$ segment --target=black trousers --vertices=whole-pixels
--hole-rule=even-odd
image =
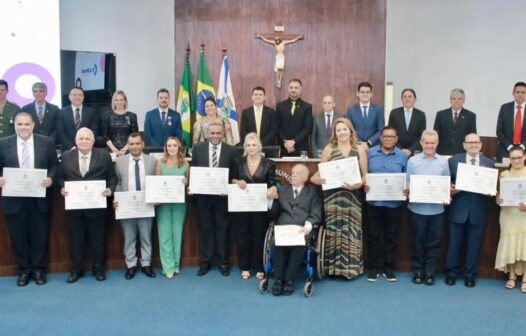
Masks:
[[[448,275],[456,277],[462,272],[467,277],[476,277],[478,274],[480,251],[486,227],[485,225],[475,224],[470,223],[469,220],[464,223],[458,223],[450,222],[449,227],[449,242],[446,266],[446,271]],[[460,270],[461,259],[460,258],[462,246],[466,246],[466,254],[464,270]]]
[[[28,274],[34,271],[43,271],[47,268],[49,232],[49,213],[40,211],[37,202],[37,198],[19,198],[22,205],[19,213],[7,215],[5,217],[9,233],[10,241],[13,252],[18,268],[19,274]]]
[[[71,272],[83,272],[84,268],[84,252],[87,239],[89,242],[93,263],[92,270],[95,271],[104,271],[105,260],[106,256],[105,252],[106,242],[106,216],[89,217],[84,214],[77,216],[72,216],[71,214],[67,214],[68,221],[70,225],[70,241],[72,261]]]
[[[427,274],[435,274],[437,266],[437,261],[440,251],[440,243],[442,232],[444,216],[444,213],[433,215],[422,215],[411,212],[413,231],[413,244],[412,267],[414,272],[421,272]]]
[[[401,212],[401,207],[392,208],[367,204],[366,209],[366,215],[368,228],[367,233],[369,252],[370,267],[380,272],[386,270],[392,270],[394,265],[395,256],[397,244],[397,235]]]
[[[276,279],[290,280],[294,280],[297,274],[299,268],[302,262],[306,250],[305,246],[275,246],[273,241],[272,250],[272,259],[274,267]]]
[[[249,270],[253,270],[257,272],[263,272],[263,252],[265,236],[269,224],[269,220],[267,214],[263,212],[247,212],[243,213],[236,213],[233,217],[233,221],[236,231],[237,244],[239,268],[244,271]]]
[[[230,218],[228,212],[228,208],[227,197],[219,196],[196,195],[197,217],[199,224],[199,246],[200,262],[201,266],[207,266],[211,264],[214,254],[214,250],[217,250],[217,255],[220,265],[228,265],[228,242],[227,235]]]

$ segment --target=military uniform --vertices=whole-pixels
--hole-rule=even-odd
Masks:
[[[14,123],[15,116],[19,112],[20,108],[19,106],[11,102],[7,101],[3,108],[0,106],[0,138],[2,138],[15,134]]]

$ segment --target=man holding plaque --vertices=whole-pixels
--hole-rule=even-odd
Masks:
[[[228,204],[226,195],[201,195],[195,195],[197,211],[197,215],[199,226],[199,241],[200,267],[197,273],[198,276],[206,275],[210,269],[215,249],[219,262],[219,267],[220,271],[223,276],[228,276],[230,272],[228,257],[227,233],[230,220],[228,212]],[[197,167],[224,168],[229,168],[232,173],[235,169],[235,151],[234,147],[222,142],[225,133],[224,124],[220,121],[213,121],[209,123],[208,140],[195,144],[193,148],[192,166]]]
[[[83,254],[87,236],[89,240],[93,262],[92,272],[98,282],[106,279],[104,270],[105,256],[107,208],[72,210],[66,210],[66,216],[69,227],[72,263],[70,275],[67,280],[68,284],[76,282],[84,275],[83,265],[84,259]],[[61,174],[59,182],[62,196],[68,196],[68,192],[64,186],[66,181],[98,181],[102,180],[106,182],[106,188],[102,192],[102,196],[110,197],[116,188],[117,179],[110,155],[105,149],[93,148],[95,137],[93,131],[88,128],[84,127],[77,131],[75,142],[76,148],[63,153],[61,157]]]
[[[393,265],[395,256],[397,241],[397,230],[400,220],[402,201],[398,201],[380,200],[381,201],[367,201],[366,210],[366,222],[368,226],[367,238],[369,243],[370,263],[370,269],[367,278],[368,281],[372,282],[376,281],[381,271],[387,281],[393,282],[397,280],[393,272]],[[405,173],[407,164],[408,157],[406,153],[396,146],[398,139],[396,129],[392,126],[385,126],[380,134],[380,145],[370,148],[367,153],[368,161],[368,169],[369,173]],[[365,183],[364,188],[366,193],[370,191],[370,186]]]
[[[42,181],[41,186],[48,189],[44,198],[26,197],[8,197],[3,193],[2,199],[5,218],[15,259],[18,267],[19,275],[17,282],[18,287],[28,285],[31,275],[39,286],[48,282],[45,273],[47,264],[49,228],[49,219],[51,207],[50,187],[55,179],[58,168],[58,162],[53,139],[33,133],[35,125],[31,115],[26,112],[19,112],[14,119],[16,134],[2,139],[0,143],[0,167],[2,171],[7,167],[27,169],[47,169],[47,177]],[[2,188],[15,181],[6,181],[3,172],[0,178],[0,187]]]
[[[413,283],[418,284],[424,283],[428,285],[433,285],[437,261],[440,251],[440,243],[444,218],[444,208],[443,204],[409,202],[408,207],[411,213],[413,232],[413,251],[412,255]],[[423,148],[423,152],[410,158],[407,167],[407,185],[410,185],[410,175],[429,175],[450,176],[448,161],[436,153],[439,141],[438,134],[435,130],[426,130],[422,133],[421,140],[421,144]]]
[[[487,219],[488,200],[491,198],[482,194],[464,191],[455,190],[454,188],[457,176],[457,170],[459,163],[490,168],[495,168],[494,162],[480,153],[482,143],[480,137],[476,134],[472,133],[465,136],[464,147],[466,153],[457,154],[449,159],[449,166],[451,174],[452,191],[453,199],[449,213],[449,244],[446,265],[446,276],[445,283],[450,286],[454,285],[460,272],[464,274],[466,287],[474,287],[476,283],[475,279],[478,273],[479,260],[481,244],[483,240]],[[460,269],[460,254],[461,246],[467,242],[465,264],[463,272]]]
[[[131,133],[128,138],[127,143],[129,153],[116,159],[115,166],[118,182],[116,191],[138,191],[145,190],[145,175],[155,175],[155,169],[157,160],[153,157],[143,153],[144,146],[144,142],[140,133]],[[137,269],[137,259],[136,248],[137,234],[139,234],[141,250],[141,269],[144,274],[152,279],[157,276],[151,267],[152,245],[151,237],[152,227],[152,218],[134,218],[132,219],[122,219],[121,222],[124,238],[124,252],[127,269],[125,273],[125,279],[130,280],[135,276]],[[118,202],[114,202],[114,209],[119,206]]]

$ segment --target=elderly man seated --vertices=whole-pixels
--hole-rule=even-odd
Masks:
[[[274,202],[271,211],[271,215],[275,218],[279,215],[275,225],[298,225],[300,230],[306,235],[310,233],[312,229],[317,227],[321,220],[321,201],[318,192],[314,186],[304,185],[309,176],[309,170],[304,164],[297,164],[292,169],[291,180],[292,178],[292,185],[278,190],[278,200]],[[305,246],[276,246],[273,242],[272,251],[273,260],[275,271],[276,279],[272,289],[273,295],[291,295],[295,287],[293,281],[302,261],[305,251]]]

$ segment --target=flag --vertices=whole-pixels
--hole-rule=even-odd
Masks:
[[[220,110],[222,112],[222,116],[228,118],[230,122],[231,126],[233,141],[234,146],[239,143],[240,139],[238,124],[238,116],[236,111],[235,102],[231,85],[230,73],[230,69],[228,59],[225,54],[222,64],[220,74],[218,87],[217,102],[217,106]]]
[[[198,120],[205,116],[204,101],[205,103],[206,98],[211,97],[215,98],[215,90],[209,73],[204,54],[204,50],[201,50],[200,58],[198,68],[197,91],[195,99],[196,113],[196,120]]]
[[[189,56],[188,52],[185,58],[185,62],[182,79],[180,84],[178,97],[176,107],[177,112],[180,113],[182,125],[182,139],[185,143],[187,148],[191,147],[191,112],[195,110],[195,106],[192,95],[192,86],[191,82],[192,78],[191,70],[189,60]]]

